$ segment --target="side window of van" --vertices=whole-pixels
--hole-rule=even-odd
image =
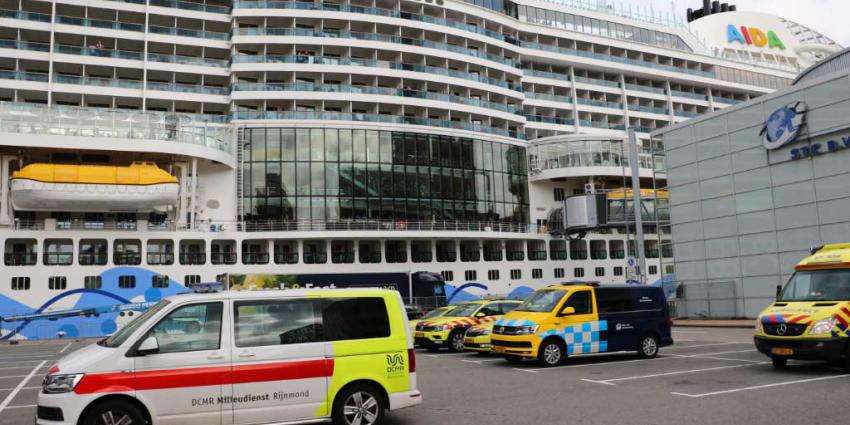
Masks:
[[[156,337],[159,347],[158,354],[212,350],[216,350],[220,348],[222,313],[222,302],[194,304],[177,308],[162,320],[151,330],[150,335]]]
[[[389,320],[386,305],[383,298],[344,298],[327,300],[322,312],[325,337],[327,341],[352,340],[389,337],[391,333]]]
[[[505,314],[511,311],[520,305],[518,304],[520,303],[500,303],[500,306],[501,314]]]
[[[579,291],[574,293],[573,293],[564,305],[564,308],[568,307],[572,307],[576,310],[574,314],[591,314],[593,310],[592,309],[592,305],[591,303],[592,299],[590,291]]]
[[[266,300],[236,301],[235,306],[235,342],[237,347],[253,347],[318,342],[322,342],[321,324],[318,317],[318,303],[312,300],[300,299],[302,300]]]
[[[635,310],[634,305],[634,295],[632,290],[628,289],[614,288],[608,289],[598,289],[596,294],[599,313],[612,313],[632,311]]]

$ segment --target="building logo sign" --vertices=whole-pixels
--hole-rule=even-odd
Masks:
[[[727,39],[728,43],[738,42],[746,46],[750,46],[776,48],[783,50],[786,48],[784,44],[775,32],[770,30],[766,33],[759,28],[742,26],[738,27],[730,23],[727,27]]]
[[[760,134],[763,135],[763,144],[766,149],[770,150],[774,150],[791,143],[795,141],[803,125],[806,112],[806,105],[802,102],[794,102],[778,109],[769,116],[762,129]]]

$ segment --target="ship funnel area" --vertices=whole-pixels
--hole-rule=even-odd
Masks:
[[[729,12],[733,12],[737,10],[737,6],[726,3],[722,3],[719,1],[703,0],[703,7],[695,9],[693,8],[687,8],[686,17],[688,23],[692,22],[698,19],[715,14]]]

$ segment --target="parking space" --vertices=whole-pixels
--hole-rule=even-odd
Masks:
[[[753,424],[798,423],[824,423],[841,420],[850,374],[829,365],[792,362],[786,370],[775,370],[766,357],[754,350],[749,329],[674,329],[676,345],[662,349],[660,357],[640,360],[630,353],[573,357],[560,367],[542,368],[534,363],[513,364],[498,358],[466,353],[461,354],[417,352],[417,374],[425,402],[421,406],[392,413],[386,422],[391,425],[450,423],[496,424],[543,423],[609,424],[614,423],[659,424],[724,424],[745,422]],[[15,425],[31,423],[41,379],[53,362],[64,353],[91,342],[51,342],[0,346],[0,425]]]

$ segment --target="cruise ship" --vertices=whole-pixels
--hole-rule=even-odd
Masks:
[[[181,1],[177,0],[1,0],[0,5],[0,237],[4,263],[0,291],[0,339],[94,336],[111,333],[149,304],[201,281],[310,283],[311,276],[429,272],[441,276],[450,300],[495,296],[520,297],[536,287],[576,279],[613,283],[627,280],[626,258],[636,256],[630,163],[639,164],[647,270],[638,272],[650,283],[674,276],[666,214],[665,173],[649,144],[650,131],[786,87],[805,64],[794,54],[788,20],[775,21],[786,48],[758,56],[736,54],[711,46],[684,21],[604,1],[476,0]],[[573,234],[554,221],[566,197],[603,194],[609,208],[605,225]],[[637,132],[638,158],[630,158],[626,129]],[[723,6],[723,16],[748,16]]]

